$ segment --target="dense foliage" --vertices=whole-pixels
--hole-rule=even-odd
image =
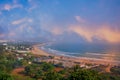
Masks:
[[[74,69],[69,76],[68,80],[98,80],[98,76],[100,76],[97,74],[99,73],[93,70],[82,69],[78,67],[75,66]]]
[[[38,64],[32,64],[25,67],[25,74],[30,76],[36,78],[36,79],[44,77],[43,75],[47,72],[52,71],[53,71],[54,67],[52,64],[43,62],[44,63]]]
[[[7,74],[8,73],[2,72],[0,70],[0,80],[14,80],[11,75]]]

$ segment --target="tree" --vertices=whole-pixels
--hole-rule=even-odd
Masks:
[[[42,80],[62,80],[62,76],[58,73],[55,72],[55,71],[51,71],[46,74],[44,79]]]
[[[8,74],[3,72],[0,72],[0,80],[14,80],[11,75]]]
[[[44,63],[46,62],[42,63],[41,68],[42,66],[42,70],[48,72],[48,71],[52,71],[54,68],[54,66],[52,64],[48,63]]]
[[[92,70],[82,69],[76,69],[78,70],[74,70],[73,73],[72,71],[69,77],[68,76],[68,80],[98,80],[98,73]]]
[[[38,79],[43,77],[43,71],[42,70],[38,70],[35,75],[34,78]]]
[[[36,70],[31,66],[26,66],[25,69],[25,74],[30,75],[31,77],[35,77],[34,76],[36,72]]]
[[[3,64],[1,64],[0,67],[0,71],[6,71],[6,66]]]
[[[24,76],[24,77],[20,75],[12,75],[13,79],[16,80],[36,80],[32,78],[31,78],[28,76]]]

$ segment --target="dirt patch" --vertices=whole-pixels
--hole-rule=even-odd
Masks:
[[[24,67],[20,67],[22,68],[17,68],[12,71],[11,74],[16,75],[26,76],[22,73],[24,71]]]
[[[60,71],[64,69],[59,67],[58,67],[54,69],[56,70],[55,71],[59,72]]]

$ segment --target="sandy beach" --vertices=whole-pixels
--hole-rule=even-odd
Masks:
[[[30,51],[35,55],[47,56],[51,55],[42,50],[37,47],[40,45],[33,45],[33,50]]]
[[[104,65],[109,65],[113,66],[116,65],[120,65],[120,62],[118,61],[113,60],[99,59],[95,58],[81,57],[73,57],[60,55],[47,53],[47,52],[39,48],[40,45],[34,45],[33,48],[32,53],[35,55],[48,56],[54,56],[54,58],[55,56],[54,61],[66,63],[64,64],[69,65],[69,64],[72,65],[72,62],[73,63],[80,63],[87,64],[85,63],[90,64]],[[76,65],[74,64],[73,65]]]

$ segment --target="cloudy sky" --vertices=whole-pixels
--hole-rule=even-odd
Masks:
[[[87,42],[92,43],[97,42],[116,43],[120,43],[120,0],[0,0],[0,39],[21,39],[23,40],[28,39],[41,40],[58,41]]]

